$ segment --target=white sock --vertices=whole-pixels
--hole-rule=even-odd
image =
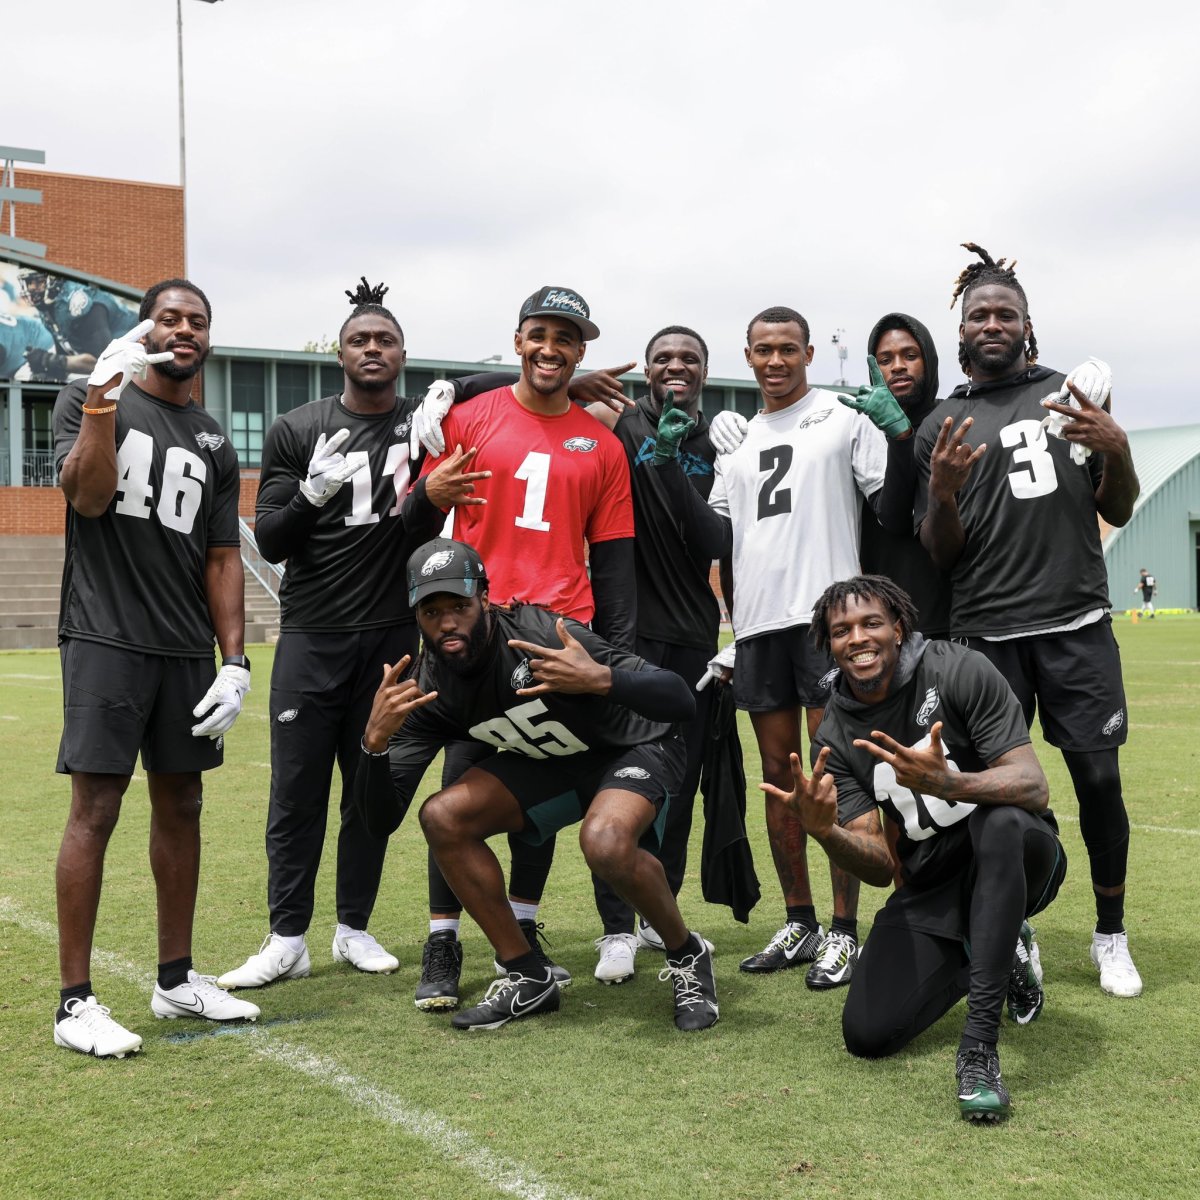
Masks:
[[[511,910],[518,921],[527,920],[536,921],[539,905],[536,903],[526,903],[513,900],[509,900]]]
[[[457,939],[461,923],[461,920],[457,918],[431,918],[429,924],[430,934],[446,931],[452,931]]]
[[[347,938],[366,932],[364,930],[358,930],[343,924],[339,922],[335,931],[335,936]]]
[[[290,953],[295,954],[301,953],[305,948],[305,935],[292,936],[276,935]]]

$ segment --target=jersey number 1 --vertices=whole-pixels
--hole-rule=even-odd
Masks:
[[[548,482],[551,456],[543,452],[529,452],[513,477],[527,483],[523,512],[515,520],[516,526],[537,531],[549,531],[550,523],[543,518]]]

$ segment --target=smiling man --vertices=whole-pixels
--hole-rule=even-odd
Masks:
[[[969,1005],[956,1063],[959,1108],[965,1120],[999,1120],[1010,1112],[996,1048],[1006,992],[1012,1018],[1026,1024],[1040,1013],[1044,998],[1032,963],[1013,971],[1012,943],[1032,938],[1026,918],[1048,906],[1065,876],[1066,862],[1047,803],[1048,789],[1019,705],[1002,677],[983,656],[946,641],[927,641],[912,629],[916,613],[907,594],[882,576],[856,576],[827,588],[813,609],[813,641],[831,653],[839,672],[812,747],[812,775],[805,777],[798,755],[791,755],[792,789],[767,788],[843,868],[878,888],[892,883],[892,858],[879,815],[895,827],[903,882],[877,914],[843,1009],[843,1035],[851,1054],[874,1058],[896,1053],[966,995]]]
[[[689,931],[668,888],[661,864],[645,847],[659,836],[661,811],[683,772],[684,747],[672,723],[692,717],[695,707],[690,687],[682,678],[611,646],[583,625],[528,604],[506,609],[491,605],[485,563],[469,545],[438,538],[417,550],[408,562],[409,597],[421,628],[425,651],[414,678],[402,679],[407,660],[385,669],[363,740],[356,795],[365,822],[383,836],[398,826],[427,766],[445,742],[473,738],[486,753],[460,779],[426,801],[420,812],[421,825],[446,879],[495,948],[503,972],[479,1004],[453,1017],[456,1029],[485,1030],[559,1008],[559,985],[506,902],[500,865],[485,839],[501,832],[536,843],[577,822],[587,865],[654,922],[669,950],[660,978],[673,983],[676,1028],[699,1031],[719,1019],[710,948],[701,936]]]

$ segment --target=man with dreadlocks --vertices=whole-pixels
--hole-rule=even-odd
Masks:
[[[270,562],[288,561],[281,589],[281,633],[274,661],[270,703],[272,772],[266,834],[270,931],[259,952],[218,980],[222,987],[247,988],[308,975],[312,966],[304,937],[313,916],[315,882],[324,840],[333,767],[336,760],[343,778],[336,887],[338,922],[332,945],[333,958],[367,972],[391,973],[399,962],[366,931],[380,881],[387,842],[368,833],[350,800],[361,736],[383,664],[417,652],[418,635],[403,576],[411,536],[399,514],[412,475],[409,432],[419,401],[396,396],[395,384],[406,358],[403,332],[394,315],[382,303],[387,287],[370,287],[365,279],[348,297],[354,309],[339,332],[338,360],[344,371],[344,391],[278,416],[264,442],[254,530],[260,551]],[[481,475],[467,471],[471,454],[454,454],[426,485],[444,503],[473,503],[470,492]]]
[[[922,540],[939,566],[952,571],[952,632],[986,655],[1013,687],[1029,723],[1037,709],[1046,740],[1062,751],[1079,802],[1081,832],[1088,851],[1097,915],[1090,953],[1105,993],[1124,997],[1140,995],[1143,983],[1130,955],[1123,919],[1129,829],[1117,758],[1128,727],[1118,648],[1111,629],[1110,602],[1096,516],[1117,527],[1127,523],[1140,490],[1126,435],[1110,414],[1070,378],[1040,366],[1026,295],[1013,270],[971,242],[963,245],[982,259],[960,273],[953,298],[962,297],[959,361],[969,379],[923,422],[916,444],[919,480],[916,515]],[[1050,414],[1065,418],[1061,440],[1045,436]],[[1070,391],[1072,405],[1059,402]]]
[[[882,576],[857,576],[830,586],[813,606],[812,637],[840,669],[811,748],[812,775],[805,777],[798,754],[791,755],[792,792],[762,786],[797,814],[805,829],[843,869],[880,888],[892,881],[892,860],[879,813],[896,829],[902,881],[876,917],[843,1009],[843,1035],[851,1054],[878,1058],[897,1052],[966,995],[969,1005],[956,1063],[959,1109],[965,1119],[994,1122],[1009,1113],[996,1047],[1015,940],[1029,937],[1026,918],[1050,904],[1065,874],[1066,862],[1047,803],[1049,787],[1032,747],[1020,706],[1003,679],[982,655],[947,641],[927,641],[912,629],[917,614],[907,593]],[[1021,1024],[1034,1020],[1043,1006],[1040,985],[1030,963],[1025,986],[1030,1003],[1009,1011]]]

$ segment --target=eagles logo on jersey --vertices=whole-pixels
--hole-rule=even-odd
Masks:
[[[427,559],[423,564],[420,571],[423,576],[431,576],[435,572],[450,563],[454,555],[452,550],[437,551]]]
[[[834,409],[830,408],[812,413],[799,422],[797,429],[804,429],[824,422],[832,413]]]
[[[515,691],[533,686],[533,676],[531,667],[527,660],[522,660],[513,671],[510,680],[512,687]]]
[[[625,778],[645,780],[650,778],[650,773],[641,767],[635,766],[627,766],[622,768],[614,773],[614,778]]]
[[[588,453],[595,449],[599,443],[596,439],[582,436],[575,436],[564,440],[563,447],[570,452],[575,452]]]
[[[840,668],[835,667],[823,675],[818,681],[817,685],[820,690],[831,690],[836,680],[840,673]]]
[[[199,432],[195,436],[199,448],[216,451],[225,443],[225,436],[204,432]]]
[[[396,425],[394,431],[395,436],[402,438],[408,436],[410,428],[410,420],[406,419]]]
[[[940,698],[936,687],[930,687],[927,692],[915,718],[916,724],[923,727],[928,725],[930,718],[940,703]]]

